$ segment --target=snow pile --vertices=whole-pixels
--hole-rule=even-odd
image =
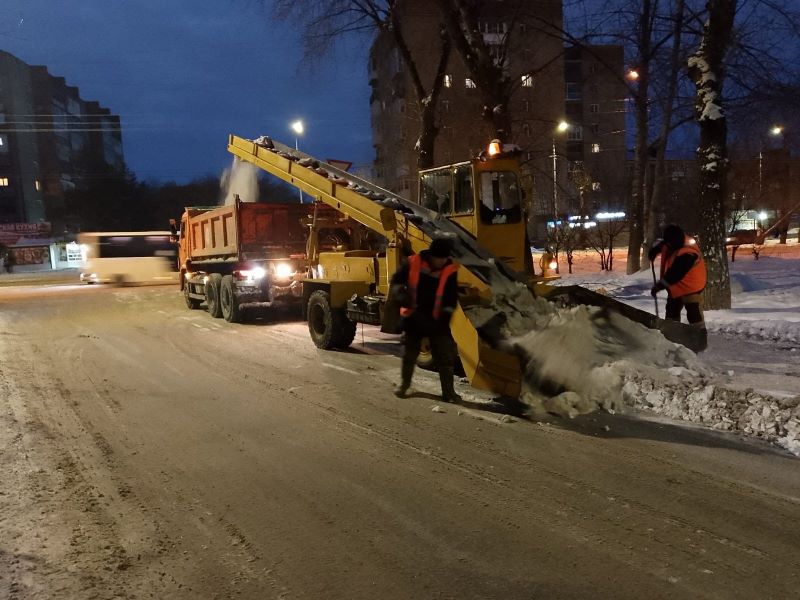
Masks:
[[[615,411],[624,408],[623,387],[630,374],[642,368],[659,368],[680,367],[698,372],[704,370],[690,350],[666,340],[658,331],[651,330],[612,311],[590,306],[562,308],[542,298],[535,298],[521,285],[509,294],[497,294],[491,306],[464,308],[484,339],[505,350],[517,354],[523,365],[523,392],[520,398],[535,410],[542,409],[563,416],[570,417],[600,409]]]
[[[716,430],[737,431],[760,438],[783,447],[796,455],[800,455],[800,397],[780,398],[750,390],[736,390],[717,385],[705,377],[690,373],[670,374],[666,381],[658,377],[638,376],[631,374],[623,389],[625,403],[636,408],[645,409],[675,419],[702,424]]]
[[[744,433],[779,445],[800,456],[800,397],[780,398],[750,390],[737,390],[724,387],[690,350],[669,341],[657,331],[649,329],[614,312],[591,306],[561,307],[542,298],[534,298],[523,285],[510,293],[497,295],[491,305],[465,307],[465,311],[483,337],[497,347],[518,354],[523,365],[523,389],[521,399],[533,412],[542,411],[569,418],[601,409],[612,413],[630,408],[647,410],[673,419],[696,423],[718,430]]]

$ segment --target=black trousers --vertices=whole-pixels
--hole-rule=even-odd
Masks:
[[[455,357],[455,345],[454,341],[449,333],[442,333],[423,335],[415,331],[407,331],[405,333],[405,343],[403,357],[404,375],[406,365],[410,365],[413,374],[413,368],[419,356],[423,339],[428,338],[430,344],[431,352],[434,362],[439,369],[453,369]]]
[[[700,327],[704,327],[704,319],[702,305],[702,295],[698,293],[675,298],[671,297],[667,299],[666,308],[666,318],[672,320],[680,322],[682,309],[686,307],[687,319],[690,324]]]

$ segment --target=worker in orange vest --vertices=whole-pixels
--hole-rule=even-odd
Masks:
[[[691,325],[705,330],[702,293],[707,283],[706,267],[700,251],[695,240],[687,236],[679,226],[672,224],[665,228],[662,240],[657,240],[648,252],[651,263],[660,255],[660,277],[651,290],[651,295],[655,296],[661,290],[667,290],[666,318],[680,322],[682,308],[686,307],[687,319]]]
[[[392,279],[392,293],[396,298],[400,298],[402,326],[405,336],[405,343],[402,361],[401,382],[394,392],[396,396],[405,398],[410,387],[415,365],[419,356],[423,339],[428,338],[433,359],[439,372],[443,401],[456,403],[462,399],[454,390],[454,365],[456,353],[455,344],[450,332],[449,323],[458,301],[457,276],[458,264],[451,259],[453,244],[449,238],[437,238],[432,241],[429,249],[408,257],[407,263],[396,272]]]

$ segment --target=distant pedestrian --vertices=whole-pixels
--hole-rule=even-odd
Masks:
[[[7,273],[13,273],[13,269],[15,262],[14,256],[11,250],[7,250],[4,257],[4,266]]]
[[[692,326],[705,330],[702,293],[707,283],[706,267],[700,251],[695,240],[688,237],[678,225],[670,224],[664,230],[663,239],[655,242],[649,252],[649,258],[652,263],[660,255],[660,277],[651,290],[651,295],[655,296],[661,290],[667,290],[666,318],[680,322],[682,309],[686,307],[687,319]]]
[[[439,374],[443,401],[458,403],[462,398],[454,391],[454,365],[456,354],[455,344],[450,331],[450,321],[458,301],[457,275],[458,265],[451,259],[452,241],[446,238],[435,238],[428,249],[407,258],[407,263],[396,272],[392,279],[392,294],[400,298],[403,331],[406,336],[401,371],[401,382],[394,393],[399,397],[405,397],[410,387],[415,366],[420,353],[422,342],[426,337],[429,341],[433,358]]]

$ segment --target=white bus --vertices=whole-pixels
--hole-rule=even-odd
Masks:
[[[178,282],[177,245],[171,239],[170,231],[144,231],[142,232],[94,232],[78,234],[83,263],[80,281],[87,283],[114,283],[118,285],[173,283]]]

